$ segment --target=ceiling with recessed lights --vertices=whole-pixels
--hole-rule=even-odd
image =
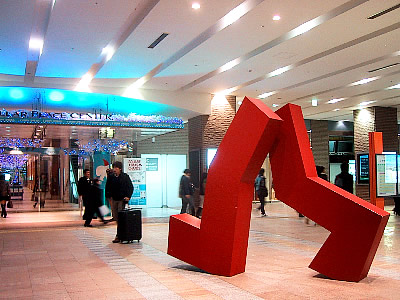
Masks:
[[[74,90],[124,96],[177,106],[176,115],[185,119],[209,112],[211,94],[220,93],[263,98],[264,102],[274,110],[289,102],[302,106],[305,118],[335,120],[352,119],[352,110],[368,106],[400,106],[400,7],[399,0],[339,0],[321,1],[299,0],[203,0],[199,1],[177,0],[1,0],[0,8],[0,86],[14,86]],[[8,106],[19,106],[9,102]]]

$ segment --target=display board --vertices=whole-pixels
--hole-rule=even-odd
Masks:
[[[141,205],[146,205],[146,183],[145,160],[141,158],[124,158],[124,169],[131,179],[134,189],[133,193],[129,201],[129,205],[133,205],[137,206],[138,205],[143,206]]]
[[[367,153],[358,153],[357,156],[357,166],[356,164],[357,170],[357,184],[369,184],[369,154]]]
[[[394,196],[398,194],[398,167],[397,162],[398,158],[396,154],[376,154],[376,173],[377,183],[376,185],[377,197]]]

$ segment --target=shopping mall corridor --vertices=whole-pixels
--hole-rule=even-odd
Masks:
[[[309,269],[308,265],[328,235],[326,230],[312,222],[308,224],[292,209],[280,202],[266,204],[267,217],[260,217],[258,210],[254,207],[252,214],[246,272],[232,277],[221,277],[208,274],[166,254],[168,233],[168,216],[177,213],[178,209],[159,209],[143,211],[143,238],[139,243],[125,244],[112,244],[116,229],[115,223],[104,225],[95,220],[92,228],[84,228],[78,211],[29,213],[10,213],[8,219],[0,219],[0,298],[7,299],[242,299],[399,299],[400,291],[400,218],[391,215],[376,256],[367,278],[358,283],[330,280]],[[22,222],[30,214],[31,222]],[[389,212],[393,207],[385,207]]]

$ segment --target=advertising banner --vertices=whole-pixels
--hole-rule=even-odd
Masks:
[[[129,205],[139,205],[143,206],[146,205],[146,163],[145,159],[139,158],[124,158],[124,170],[131,178],[134,189],[133,194],[129,202]]]

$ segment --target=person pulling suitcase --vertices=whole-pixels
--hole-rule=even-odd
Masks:
[[[112,200],[112,213],[113,217],[117,222],[117,226],[119,226],[118,217],[118,213],[123,210],[125,205],[125,201],[129,201],[133,193],[133,187],[132,182],[130,178],[126,173],[122,172],[122,162],[117,161],[112,164],[113,168],[114,176],[109,176],[106,185],[106,194],[111,196]],[[120,240],[117,232],[115,239],[111,242],[118,243],[122,240]]]

